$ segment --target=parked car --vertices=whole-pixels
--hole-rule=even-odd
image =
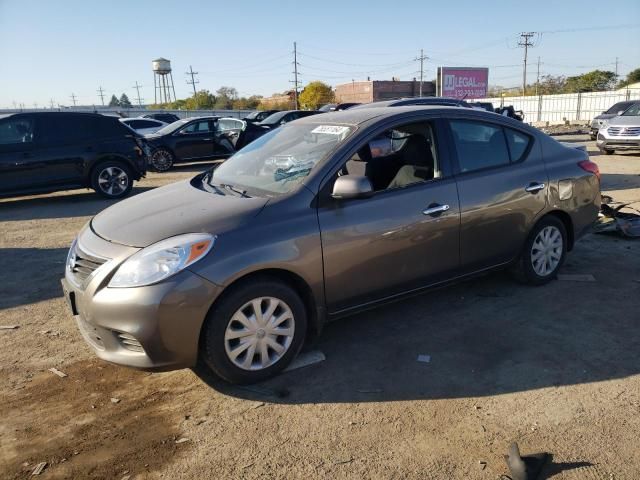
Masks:
[[[468,104],[471,106],[469,107],[473,108],[480,109],[495,113],[496,110],[491,102],[473,102]]]
[[[340,111],[348,109],[355,106],[360,105],[360,103],[348,102],[344,103],[332,103],[324,105],[317,110],[323,112],[336,111]]]
[[[384,107],[409,106],[413,105],[436,106],[454,106],[470,108],[472,107],[464,100],[444,97],[412,97],[410,98],[404,98],[373,102],[354,106],[353,109]]]
[[[318,114],[322,112],[311,110],[290,110],[286,111],[281,111],[273,114],[257,124],[258,125],[269,129],[273,129],[292,121],[309,116]]]
[[[634,101],[626,101],[618,102],[598,116],[593,119],[590,126],[590,136],[592,140],[596,140],[597,135],[600,128],[605,127],[610,119],[622,114],[629,108],[634,105],[640,103],[640,102],[636,100]]]
[[[255,111],[249,114],[243,118],[246,122],[255,123],[260,122],[265,119],[269,116],[280,111],[281,110],[264,110],[262,111]]]
[[[219,123],[219,117],[213,116],[206,117],[193,117],[177,121],[152,134],[144,136],[152,148],[150,164],[155,170],[160,172],[169,170],[175,163],[225,157],[235,153],[235,148],[228,131],[223,131]]]
[[[83,335],[99,357],[118,364],[147,369],[171,369],[201,365],[231,383],[249,383],[263,380],[283,370],[299,351],[305,340],[319,333],[326,321],[494,269],[510,267],[519,280],[538,286],[553,280],[575,243],[597,218],[600,206],[599,171],[585,151],[565,147],[547,135],[521,122],[476,110],[445,107],[353,109],[305,118],[271,131],[217,167],[190,179],[150,191],[104,210],[80,231],[70,250],[62,288]]]
[[[154,133],[168,125],[167,123],[158,120],[145,118],[141,117],[137,118],[130,118],[120,119],[121,122],[134,130],[142,135]]]
[[[627,109],[620,115],[609,119],[605,125],[598,130],[596,145],[602,153],[609,154],[615,153],[615,150],[640,150],[640,102],[637,102]]]
[[[147,157],[151,150],[143,137],[121,123],[117,118],[89,113],[39,112],[13,114],[0,118],[0,197],[12,196],[84,188],[91,188],[106,198],[115,199],[128,195],[134,182],[145,175]]]
[[[161,121],[170,124],[176,121],[180,120],[180,119],[177,115],[169,113],[152,113],[148,114],[142,115],[142,118],[149,118]]]
[[[524,121],[525,115],[522,110],[515,110],[512,104],[507,106],[504,106],[496,108],[495,112],[500,115],[508,117],[520,121]]]

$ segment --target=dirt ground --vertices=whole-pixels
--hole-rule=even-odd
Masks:
[[[640,479],[640,242],[595,234],[582,239],[570,255],[562,273],[593,274],[596,282],[556,281],[536,289],[515,284],[505,273],[497,273],[342,320],[328,326],[315,347],[326,354],[325,362],[287,373],[258,386],[239,388],[204,382],[189,370],[154,375],[109,365],[95,358],[80,336],[61,294],[60,285],[67,249],[78,230],[93,215],[110,204],[90,192],[80,191],[0,201],[0,325],[20,325],[16,330],[0,330],[0,478],[28,478],[38,462],[48,462],[40,478],[171,479],[274,478],[495,479],[507,472],[503,458],[510,442],[517,441],[523,453],[550,452],[553,456],[541,479]],[[588,142],[593,158],[601,166],[603,189],[618,200],[640,200],[640,155],[597,156],[593,142]],[[167,174],[151,174],[136,187],[136,192],[190,176],[206,165],[186,166]],[[561,141],[587,141],[587,136],[561,137]],[[432,356],[429,364],[415,361],[420,353]],[[47,370],[54,367],[68,374],[62,379]]]

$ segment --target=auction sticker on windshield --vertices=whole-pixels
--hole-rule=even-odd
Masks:
[[[335,135],[341,135],[349,131],[349,127],[343,126],[326,125],[322,125],[313,129],[310,133],[330,134]]]

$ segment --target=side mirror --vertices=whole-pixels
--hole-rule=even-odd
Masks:
[[[621,110],[617,112],[617,115],[622,115],[624,112],[624,110]]]
[[[335,182],[332,193],[332,198],[346,200],[347,199],[366,198],[372,196],[374,192],[371,182],[366,176],[350,175],[344,175],[338,177]]]

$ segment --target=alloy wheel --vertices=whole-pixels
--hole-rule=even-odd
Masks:
[[[111,166],[102,170],[98,176],[98,185],[101,191],[112,198],[123,193],[129,187],[129,176],[124,170],[116,166]]]
[[[173,162],[171,153],[163,149],[159,149],[152,154],[151,162],[153,166],[156,170],[160,172],[168,170],[172,165]]]
[[[273,297],[259,297],[248,302],[236,311],[227,325],[224,336],[225,351],[229,360],[236,366],[244,370],[261,370],[273,365],[283,357],[290,347],[294,337],[295,327],[295,320],[291,309],[283,300]]]
[[[532,266],[536,274],[542,277],[548,276],[556,270],[562,258],[563,250],[563,239],[562,234],[556,226],[547,226],[542,229],[538,233],[533,242],[530,254]]]

